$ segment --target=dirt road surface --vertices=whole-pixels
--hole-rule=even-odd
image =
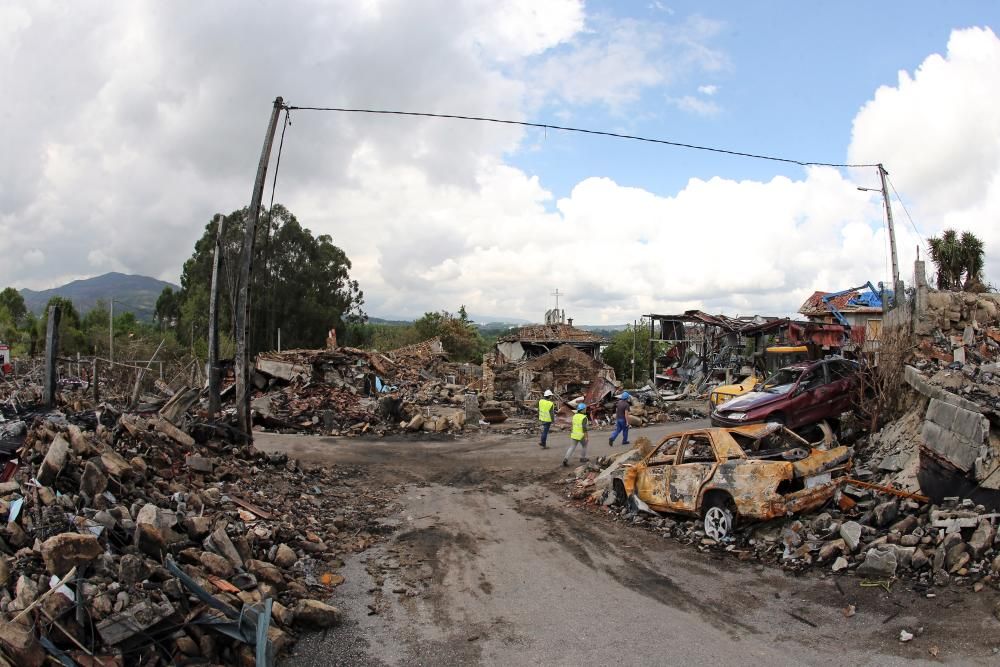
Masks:
[[[930,599],[899,582],[890,591],[860,587],[858,578],[827,576],[821,567],[800,576],[719,553],[707,552],[613,520],[606,510],[584,508],[566,499],[561,460],[568,438],[560,431],[547,451],[538,447],[535,439],[481,435],[456,440],[378,441],[256,434],[257,447],[314,462],[362,465],[369,473],[364,483],[399,487],[398,512],[385,520],[393,531],[377,546],[349,560],[342,572],[347,579],[330,600],[345,612],[342,626],[301,638],[283,667],[338,665],[488,665],[677,664],[693,665],[746,664],[792,665],[991,664],[1000,664],[1000,625],[991,612],[999,597],[988,589],[979,594],[942,588]],[[632,431],[656,439],[669,431],[706,426],[706,421],[692,421]],[[599,430],[592,435],[591,457],[608,453],[607,434]],[[901,628],[918,635],[906,644],[899,642]],[[850,618],[842,611],[852,603],[858,611]]]

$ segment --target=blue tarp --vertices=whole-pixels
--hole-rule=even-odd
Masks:
[[[860,293],[859,296],[852,298],[848,303],[851,305],[876,308],[882,308],[882,301],[879,294],[878,294],[869,290]]]

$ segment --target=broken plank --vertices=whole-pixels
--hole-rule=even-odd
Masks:
[[[142,632],[172,615],[175,610],[169,601],[165,600],[157,604],[144,601],[130,607],[101,621],[97,625],[97,629],[103,641],[107,644],[112,646],[122,642]]]
[[[258,516],[259,518],[267,520],[273,518],[273,514],[251,503],[236,496],[227,494],[234,503]]]

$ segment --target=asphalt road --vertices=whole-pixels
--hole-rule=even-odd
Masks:
[[[551,449],[541,450],[534,439],[480,435],[459,439],[376,441],[257,434],[257,447],[331,465],[350,463],[366,466],[371,484],[400,485],[399,512],[387,520],[393,531],[381,544],[348,561],[342,572],[347,579],[330,600],[345,612],[341,627],[303,637],[282,664],[288,667],[331,665],[500,665],[659,664],[880,665],[924,663],[997,664],[1000,659],[1000,624],[989,612],[997,601],[996,592],[972,593],[939,588],[931,600],[898,582],[890,591],[861,587],[855,577],[830,577],[821,569],[797,576],[728,555],[704,551],[613,520],[606,511],[582,508],[566,500],[561,461],[568,436],[558,431]],[[703,420],[637,430],[653,440],[670,431],[706,426]],[[594,432],[591,457],[609,452],[605,432]],[[916,632],[913,642],[899,643],[900,629]],[[849,618],[842,610],[853,603],[857,613]]]

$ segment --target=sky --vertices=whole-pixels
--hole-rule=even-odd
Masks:
[[[917,248],[947,227],[973,231],[986,242],[986,281],[1000,285],[1000,5],[992,1],[861,3],[475,0],[64,2],[0,0],[0,88],[8,101],[0,111],[0,236],[7,252],[0,266],[0,285],[41,289],[114,270],[175,281],[212,215],[248,205],[267,120],[276,95],[290,105],[386,109],[481,116],[609,131],[809,162],[886,165],[891,183],[901,278],[910,284]],[[559,290],[561,307],[580,324],[622,324],[649,312],[672,313],[694,308],[729,314],[791,315],[811,293],[891,280],[881,194],[857,189],[879,186],[875,168],[812,167],[589,135],[465,121],[302,111],[290,113],[275,196],[312,232],[327,234],[349,255],[370,316],[413,317],[439,309],[539,321]]]

